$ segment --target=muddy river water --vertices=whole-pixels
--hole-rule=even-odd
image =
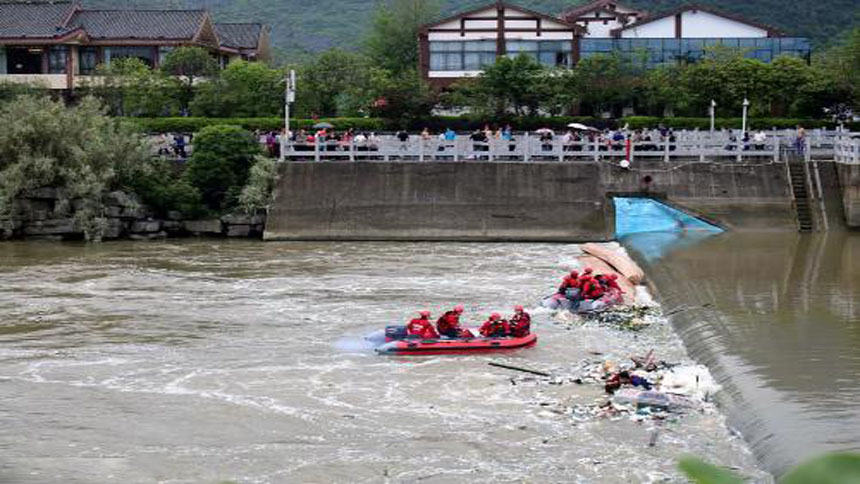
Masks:
[[[534,308],[578,249],[574,245],[535,244],[273,243],[220,241],[84,244],[5,243],[0,249],[0,482],[612,482],[681,481],[674,464],[681,454],[696,454],[762,482],[771,471],[815,449],[856,448],[860,439],[860,326],[854,301],[860,288],[860,238],[790,238],[765,235],[740,239],[722,236],[665,250],[658,261],[649,240],[638,241],[666,307],[691,307],[673,317],[680,333],[663,323],[634,334],[597,326],[571,329],[554,323],[547,312],[536,310],[534,327],[541,339],[536,347],[506,355],[408,358],[379,357],[368,350],[362,336],[426,307],[437,311],[462,302],[472,324],[491,310],[507,311],[518,302]],[[549,399],[588,402],[600,396],[600,388],[583,385],[541,386],[486,363],[499,360],[563,374],[586,358],[617,358],[654,348],[667,361],[690,362],[677,334],[688,344],[690,356],[712,365],[725,390],[723,400],[730,423],[747,436],[755,450],[730,431],[721,412],[696,412],[660,426],[657,445],[648,445],[656,426],[626,418],[582,422],[546,409]]]

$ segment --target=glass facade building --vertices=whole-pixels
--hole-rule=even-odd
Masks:
[[[663,64],[682,62],[694,62],[704,57],[706,51],[710,48],[721,46],[740,50],[748,58],[769,62],[780,55],[789,55],[809,59],[811,49],[809,40],[805,38],[789,37],[774,37],[770,38],[653,38],[580,39],[580,58],[585,58],[596,55],[604,55],[616,52],[632,59],[643,60],[648,68]]]
[[[476,41],[438,41],[430,42],[429,48],[430,52],[430,70],[437,71],[477,71],[495,63],[497,49],[495,40],[478,40]]]
[[[628,58],[642,62],[648,67],[681,62],[695,62],[703,57],[709,48],[720,46],[740,50],[748,58],[769,62],[781,54],[809,59],[811,48],[809,39],[796,37],[775,37],[769,38],[580,38],[580,59],[617,52]],[[497,48],[495,39],[472,41],[430,41],[430,71],[478,71],[495,62]],[[573,65],[572,46],[571,41],[543,41],[510,39],[506,41],[506,53],[510,58],[522,54],[533,56],[539,62],[548,67],[569,67]]]
[[[433,41],[429,43],[431,71],[477,71],[495,63],[497,50],[496,40],[480,40],[478,41]],[[540,63],[549,67],[564,66],[568,67],[572,65],[572,43],[568,41],[547,41],[515,40],[506,40],[506,55],[513,57],[522,54],[531,56]]]

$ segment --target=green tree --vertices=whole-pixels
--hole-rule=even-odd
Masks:
[[[540,85],[545,81],[546,71],[532,56],[520,55],[514,58],[499,57],[494,64],[486,67],[477,78],[459,83],[456,87],[462,100],[475,112],[500,117],[513,113],[518,116],[536,113],[540,103]]]
[[[328,116],[354,114],[343,112],[344,106],[354,106],[362,104],[346,101],[344,97],[368,91],[372,66],[366,57],[359,54],[336,49],[332,49],[321,54],[297,70],[297,78],[296,110],[298,116]]]
[[[372,72],[369,82],[371,95],[369,107],[369,111],[375,116],[397,121],[402,126],[408,126],[413,120],[429,115],[438,100],[434,91],[425,83],[416,69],[401,71],[398,75],[386,70],[377,69]]]
[[[659,66],[643,74],[641,86],[638,92],[638,100],[637,107],[642,109],[649,115],[659,116],[674,115],[686,108],[689,102],[689,94],[686,89],[682,89],[677,81],[681,76],[684,67],[674,65],[670,66]]]
[[[242,188],[246,184],[249,171],[255,157],[261,153],[259,142],[251,133],[237,126],[216,125],[204,128],[195,135],[193,143],[194,150],[184,175],[190,184],[199,191],[206,206],[213,211],[221,211],[236,205]]]
[[[230,63],[217,80],[199,86],[190,107],[193,114],[198,116],[221,117],[268,117],[281,116],[283,112],[283,99],[284,93],[283,72],[258,62],[248,62],[239,60]]]
[[[832,79],[834,89],[844,94],[849,102],[853,104],[854,110],[860,112],[860,26],[849,32],[839,43],[828,51],[822,61],[824,71],[828,78]]]
[[[96,77],[85,80],[84,90],[98,97],[106,106],[110,114],[118,116],[149,116],[176,115],[180,108],[178,98],[178,86],[176,81],[160,72],[152,69],[141,60],[136,58],[113,59],[110,65],[98,65]]]
[[[86,97],[73,108],[45,97],[22,96],[0,106],[0,150],[0,230],[8,236],[19,217],[18,199],[41,187],[57,187],[62,195],[58,205],[67,207],[74,206],[74,221],[89,240],[100,240],[105,227],[103,196],[110,191],[127,187],[132,180],[151,169],[152,154],[151,147],[133,128],[119,120],[106,116],[100,103],[92,97]]]
[[[371,29],[365,43],[367,53],[377,66],[390,71],[396,75],[417,68],[419,55],[417,40],[421,26],[430,22],[440,14],[440,4],[438,0],[377,0],[374,12]]]
[[[802,99],[802,93],[810,92],[810,85],[814,80],[815,73],[812,67],[802,59],[790,56],[779,56],[765,68],[766,77],[763,81],[763,97],[769,101],[771,116],[786,116],[797,111],[796,107]]]
[[[633,102],[632,96],[633,90],[639,80],[634,74],[629,64],[618,54],[593,56],[581,60],[574,69],[574,73],[581,100],[595,114],[599,115],[605,112],[620,114],[620,108]]]
[[[193,98],[195,82],[201,78],[216,76],[218,72],[218,63],[206,49],[199,47],[182,46],[169,52],[160,67],[161,71],[178,79],[181,85],[180,96],[180,101],[183,108],[187,108]]]

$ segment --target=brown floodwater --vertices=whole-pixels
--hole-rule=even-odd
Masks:
[[[746,437],[764,467],[777,474],[806,457],[833,450],[860,450],[860,234],[839,232],[807,235],[772,232],[764,233],[727,233],[697,241],[693,236],[642,234],[624,240],[646,262],[648,274],[658,287],[665,309],[682,309],[672,319],[691,356],[709,367],[725,390],[720,394],[731,425]]]
[[[252,241],[188,240],[147,243],[119,242],[96,245],[20,242],[0,244],[0,482],[35,483],[402,482],[684,482],[676,468],[677,457],[691,453],[736,469],[756,482],[768,480],[743,441],[728,430],[724,415],[715,411],[697,412],[660,424],[628,419],[588,420],[558,410],[558,403],[591,405],[603,398],[600,385],[546,385],[486,364],[494,360],[544,370],[559,376],[571,375],[582,362],[620,361],[653,348],[668,362],[691,363],[675,331],[664,321],[635,334],[601,326],[566,327],[554,323],[549,312],[535,309],[577,252],[578,246],[555,244],[357,243],[265,243]],[[508,312],[517,302],[533,309],[538,346],[510,354],[400,358],[375,356],[363,336],[388,324],[403,322],[419,309],[439,310],[463,303],[473,326],[491,311]],[[780,354],[779,346],[808,361],[814,352],[769,335],[764,315],[761,321],[724,321],[745,334],[732,351],[742,373],[760,387],[765,410],[773,399],[807,398],[815,408],[827,402],[831,409],[818,424],[802,406],[775,406],[797,424],[822,434],[839,412],[857,417],[847,392],[857,390],[847,364],[800,363]],[[845,335],[851,325],[835,319],[826,323],[832,337],[818,325],[800,318],[782,323],[789,335],[814,327],[815,338],[827,339],[817,355],[829,362],[854,352]],[[750,287],[722,277],[712,290],[751,297],[744,307],[770,312],[778,305],[768,298],[785,277],[781,272]],[[812,305],[829,306],[834,294],[810,295]],[[700,293],[680,283],[677,290],[686,297]],[[803,292],[791,289],[781,299],[798,299]],[[723,343],[703,331],[702,342]],[[720,268],[724,262],[709,258],[704,264]],[[829,381],[808,381],[807,373]]]

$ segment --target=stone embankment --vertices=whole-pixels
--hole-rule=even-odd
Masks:
[[[150,240],[190,236],[261,238],[265,224],[265,215],[230,214],[221,217],[197,220],[185,220],[179,212],[169,211],[166,217],[159,217],[134,194],[116,191],[107,195],[104,200],[105,226],[103,240],[127,239],[134,240]],[[73,240],[83,238],[83,232],[75,223],[74,214],[80,202],[75,201],[69,202],[60,188],[41,188],[34,191],[27,197],[18,200],[18,218],[13,227],[13,238],[48,240]]]

